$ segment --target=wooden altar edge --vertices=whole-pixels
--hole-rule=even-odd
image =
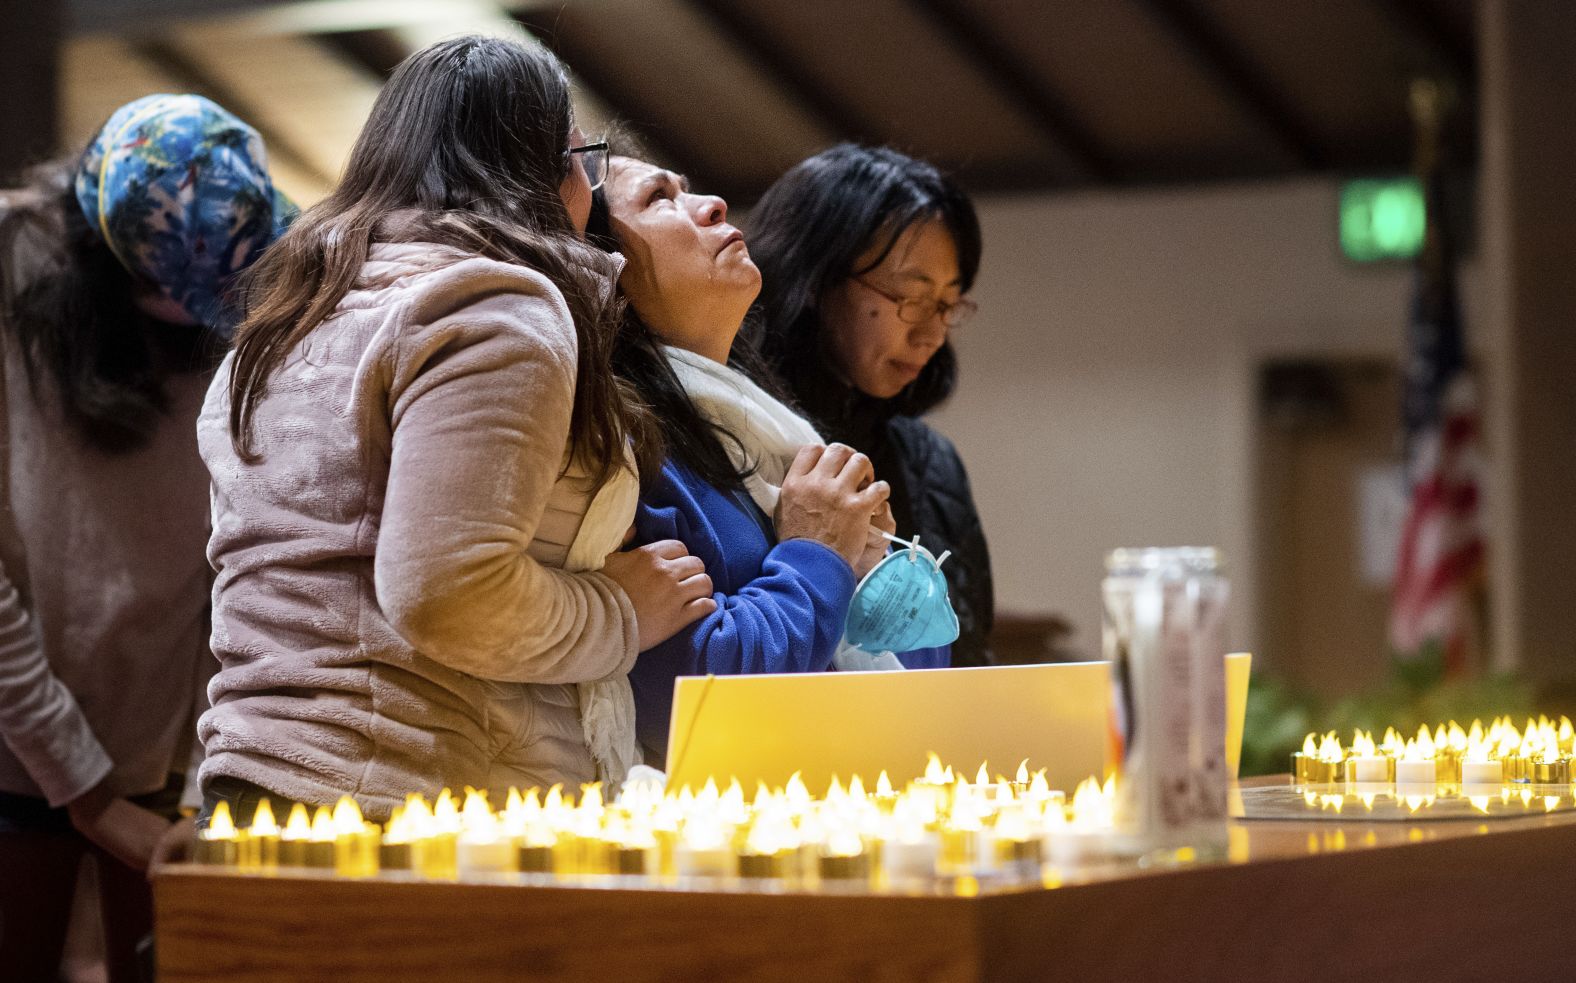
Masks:
[[[1241,863],[1113,873],[1060,887],[989,891],[975,897],[628,889],[289,876],[238,876],[200,868],[168,867],[155,878],[160,983],[224,983],[557,980],[947,981],[1137,980],[1428,981],[1576,978],[1570,911],[1576,892],[1576,823],[1569,814],[1488,824],[1434,823],[1415,841],[1388,823],[1234,824],[1233,840],[1251,859]],[[1335,833],[1345,842],[1331,853]]]

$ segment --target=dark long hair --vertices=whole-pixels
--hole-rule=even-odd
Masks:
[[[136,282],[86,222],[72,188],[75,163],[57,162],[35,167],[25,188],[0,196],[0,322],[13,337],[35,400],[55,400],[67,426],[87,445],[106,454],[127,453],[147,446],[169,406],[166,383],[171,375],[217,358],[212,346],[205,352],[202,330],[158,322],[134,304]]]
[[[706,419],[693,403],[660,347],[662,343],[633,307],[626,305],[613,354],[613,370],[630,384],[650,411],[661,443],[653,442],[655,467],[641,461],[642,485],[649,486],[665,457],[679,462],[708,484],[722,489],[739,489],[751,470],[737,468],[728,454],[728,444],[743,448],[737,436]],[[730,350],[729,365],[784,402],[791,402],[748,337],[749,332],[742,330]],[[612,253],[620,247],[612,231],[605,191],[599,188],[595,193],[586,239]]]
[[[429,241],[538,270],[562,292],[578,336],[578,360],[570,443],[600,485],[623,463],[626,438],[641,444],[647,424],[639,406],[611,373],[611,352],[620,310],[608,256],[579,239],[558,191],[572,164],[566,150],[573,121],[567,77],[559,61],[539,45],[468,35],[434,44],[402,61],[380,92],[335,191],[301,218],[252,268],[244,283],[248,315],[238,330],[231,388],[231,435],[239,453],[251,458],[250,422],[269,378],[293,347],[330,315],[355,282],[374,241]]]
[[[751,213],[750,251],[763,276],[759,333],[761,351],[800,399],[809,403],[810,389],[828,378],[822,360],[827,357],[821,336],[820,304],[829,290],[848,278],[866,273],[882,262],[906,230],[920,221],[940,220],[950,233],[957,249],[962,291],[971,289],[979,267],[982,244],[978,220],[971,200],[952,179],[930,164],[888,148],[842,144],[811,157],[790,169],[771,186]],[[919,416],[948,398],[956,384],[957,360],[949,341],[934,354],[917,379],[886,403],[894,413]],[[875,259],[856,267],[861,256],[875,247]]]

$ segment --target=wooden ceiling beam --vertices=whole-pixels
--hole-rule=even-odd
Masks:
[[[261,114],[255,111],[249,100],[205,71],[185,55],[173,44],[162,41],[147,41],[131,44],[133,51],[186,90],[208,97],[257,129],[262,137],[268,154],[281,159],[297,170],[303,172],[326,187],[332,187],[336,182],[336,175],[327,173],[313,161],[312,155],[303,152],[280,133],[267,127]]]
[[[1122,179],[1121,168],[1083,125],[1079,123],[1064,102],[1050,91],[1044,81],[1008,53],[958,0],[909,0],[909,6],[929,21],[951,47],[957,51],[1013,105],[1028,117],[1057,152],[1077,180],[1116,183]]]
[[[739,51],[778,88],[809,111],[827,131],[839,139],[881,144],[891,137],[876,124],[855,111],[801,68],[786,52],[783,45],[769,37],[739,11],[739,5],[733,0],[688,0],[690,6],[706,19],[717,34]]]
[[[693,186],[708,193],[720,194],[730,200],[752,198],[759,193],[759,189],[750,189],[706,166],[698,153],[674,140],[671,134],[643,124],[643,119],[656,119],[661,115],[650,111],[610,72],[585,51],[565,40],[559,30],[560,21],[570,13],[566,8],[553,11],[517,10],[509,12],[528,32],[561,60],[580,84],[614,112],[617,122],[629,125],[638,137],[663,164],[687,175]]]
[[[320,40],[330,48],[381,81],[386,80],[396,66],[414,52],[402,42],[395,31],[387,29],[373,29],[349,32],[335,32],[319,35]]]
[[[1322,171],[1330,165],[1329,158],[1299,113],[1242,57],[1228,38],[1187,0],[1137,0],[1153,22],[1171,36],[1182,50],[1230,97],[1256,120],[1286,154],[1302,168]]]

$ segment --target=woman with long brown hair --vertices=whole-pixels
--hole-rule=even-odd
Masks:
[[[203,721],[205,812],[224,798],[244,819],[261,796],[317,804],[348,794],[379,819],[411,792],[616,779],[634,760],[633,707],[625,677],[637,654],[714,608],[703,565],[672,541],[617,554],[632,518],[638,486],[628,448],[649,449],[646,419],[610,373],[617,261],[581,242],[595,179],[605,170],[605,151],[582,146],[561,65],[538,45],[465,36],[433,45],[405,60],[382,89],[335,192],[307,213],[252,271],[248,315],[205,405],[198,440],[214,481],[214,651],[222,662]]]
[[[96,871],[106,970],[111,983],[143,979],[137,945],[152,932],[153,899],[145,873],[197,779],[192,766],[196,721],[213,661],[208,649],[208,475],[198,454],[193,424],[234,321],[230,298],[235,273],[258,257],[295,210],[274,190],[260,134],[222,107],[197,95],[157,94],[117,109],[80,157],[37,167],[24,188],[0,192],[0,886],[0,976],[17,980],[56,980],[80,870]]]

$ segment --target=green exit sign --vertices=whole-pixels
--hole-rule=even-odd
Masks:
[[[1349,260],[1360,262],[1411,259],[1419,253],[1423,245],[1426,226],[1426,209],[1422,187],[1415,178],[1362,179],[1345,182],[1340,193],[1339,235],[1342,251]]]

